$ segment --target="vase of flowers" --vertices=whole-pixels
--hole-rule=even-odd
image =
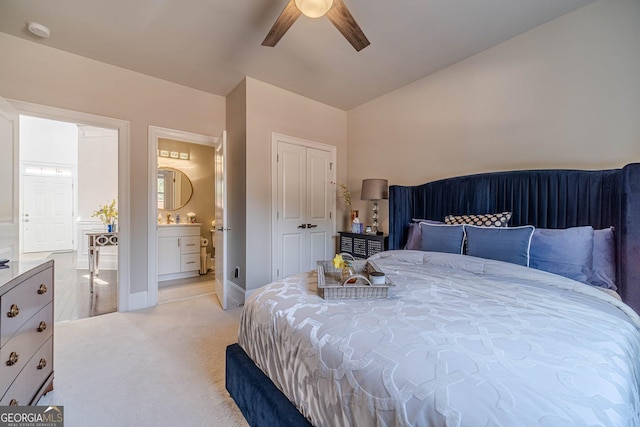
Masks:
[[[116,224],[118,216],[117,204],[115,198],[109,203],[104,205],[100,205],[98,210],[93,212],[92,217],[96,217],[100,219],[102,223],[106,226],[107,232],[116,232]]]
[[[355,218],[358,218],[359,214],[358,210],[352,210],[351,196],[350,192],[346,184],[340,184],[341,194],[341,199],[345,206],[349,208],[350,214],[350,218],[349,223],[351,224]]]

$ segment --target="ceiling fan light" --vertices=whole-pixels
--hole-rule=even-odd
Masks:
[[[312,18],[318,18],[324,16],[332,6],[334,0],[295,0],[296,5],[305,16]]]

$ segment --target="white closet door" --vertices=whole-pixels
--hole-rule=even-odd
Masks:
[[[308,241],[307,246],[309,251],[306,261],[306,265],[302,271],[308,271],[316,268],[317,261],[332,259],[334,250],[334,242],[331,235],[332,231],[331,206],[332,199],[331,194],[331,172],[330,167],[331,157],[329,152],[311,148],[307,148],[307,225]]]
[[[317,261],[328,259],[333,256],[333,249],[331,209],[331,153],[321,150],[290,143],[279,141],[277,152],[277,176],[276,253],[276,278],[283,277],[315,269]]]

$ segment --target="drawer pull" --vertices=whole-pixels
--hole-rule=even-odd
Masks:
[[[8,317],[11,318],[18,316],[20,309],[16,304],[12,304],[8,313],[7,314]]]
[[[47,326],[46,322],[42,321],[41,321],[37,329],[38,332],[42,332],[46,330]]]
[[[14,398],[13,400],[12,398],[9,404],[9,406],[18,406],[19,404],[19,402]]]
[[[46,293],[47,292],[47,288],[45,284],[41,284],[37,292],[37,293],[41,295]]]
[[[42,358],[41,358],[38,365],[37,364],[37,369],[40,370],[44,369],[46,367],[47,363],[46,359]]]
[[[15,365],[18,361],[19,359],[19,355],[15,352],[11,352],[9,358],[6,363],[7,366],[11,366]]]

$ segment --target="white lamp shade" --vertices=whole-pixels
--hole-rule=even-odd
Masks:
[[[388,181],[385,179],[365,179],[362,181],[361,200],[377,200],[388,199]]]
[[[312,18],[317,18],[321,17],[327,13],[332,6],[333,0],[295,0],[296,5],[305,16]]]

